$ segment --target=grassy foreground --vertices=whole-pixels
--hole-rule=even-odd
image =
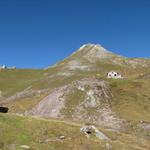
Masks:
[[[141,149],[146,150],[150,149],[150,145],[149,145],[148,141],[147,141],[143,139],[142,140],[132,135],[126,134],[104,129],[100,130],[107,135],[110,139],[111,140],[100,140],[93,136],[92,135],[89,139],[84,135],[80,133],[80,129],[81,125],[77,123],[74,123],[57,120],[48,120],[39,118],[27,117],[10,114],[0,114],[0,150],[21,150],[20,146],[22,145],[26,145],[30,146],[31,150],[105,150],[109,149],[116,150],[137,150]],[[61,140],[60,136],[64,136],[63,140],[62,138]]]

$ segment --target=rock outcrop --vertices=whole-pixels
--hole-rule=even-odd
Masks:
[[[54,89],[49,95],[42,100],[31,110],[25,112],[26,115],[34,115],[49,118],[64,118],[68,117],[74,120],[86,121],[87,122],[101,125],[107,127],[118,129],[120,128],[121,121],[111,109],[110,104],[110,100],[112,96],[111,90],[106,82],[102,80],[94,78],[84,78],[84,79],[73,81],[72,83],[59,88]],[[77,94],[81,94],[84,96],[82,96],[77,99],[76,100],[76,95],[79,95]],[[70,100],[69,95],[73,95],[72,96]],[[76,91],[76,94],[73,93]],[[78,101],[80,102],[75,102]]]
[[[103,140],[109,140],[109,138],[97,128],[93,125],[88,125],[90,126],[84,126],[80,128],[80,132],[86,135],[86,137],[88,137],[89,139],[90,135],[93,135],[97,137],[98,139]]]

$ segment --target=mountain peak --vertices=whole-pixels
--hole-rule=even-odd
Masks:
[[[96,49],[100,51],[108,52],[106,49],[99,44],[95,44],[87,43],[89,44],[85,44],[80,47],[78,51],[80,51],[86,48],[87,52],[88,50],[92,50]]]
[[[100,64],[118,65],[121,66],[129,66],[129,65],[135,68],[136,67],[142,66],[143,67],[149,66],[150,62],[149,60],[137,59],[131,59],[114,53],[104,48],[102,45],[98,44],[93,44],[89,43],[83,45],[71,55],[59,63],[54,66],[60,65],[64,66],[63,69],[67,70],[73,70],[78,69],[83,70],[87,69],[86,70],[90,69],[90,66],[93,70],[93,65]]]
[[[111,52],[107,50],[99,44],[94,44],[88,43],[90,44],[85,44],[80,47],[75,53],[77,54],[81,54],[79,55],[83,57],[81,58],[85,58],[89,60],[90,58],[90,60],[93,59],[98,59],[111,57],[115,55],[116,54],[114,54]]]

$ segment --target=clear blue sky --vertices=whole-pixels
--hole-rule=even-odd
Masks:
[[[9,66],[16,66],[20,68],[41,68],[53,64],[69,55],[85,43],[97,43],[114,52],[129,57],[150,57],[150,0],[0,0],[0,64],[5,64]]]

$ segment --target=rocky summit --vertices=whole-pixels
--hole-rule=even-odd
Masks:
[[[107,150],[150,150],[150,91],[150,59],[138,58],[128,58],[115,54],[98,44],[86,44],[82,46],[71,55],[53,66],[41,69],[4,69],[0,70],[0,106],[4,108],[8,108],[8,113],[0,114],[0,149],[8,150],[28,147],[28,149],[35,149],[72,150],[100,150],[98,149]]]

